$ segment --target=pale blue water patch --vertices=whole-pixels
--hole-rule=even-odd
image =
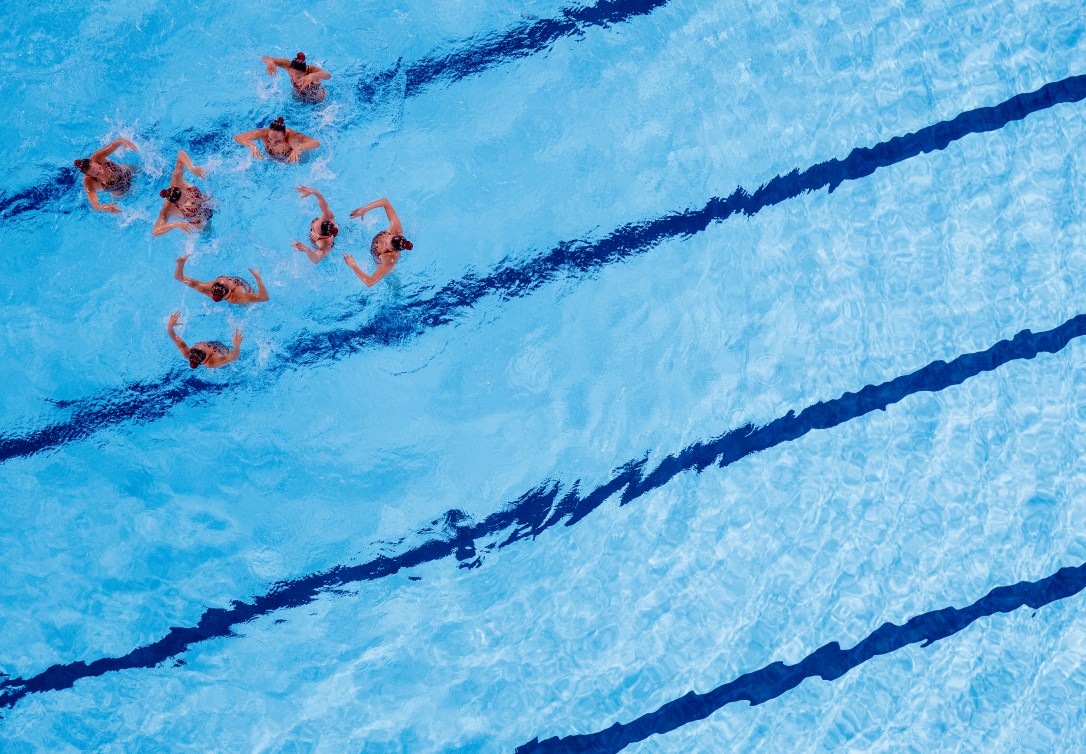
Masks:
[[[42,397],[76,399],[120,382],[164,375],[179,361],[163,334],[165,313],[183,307],[192,335],[226,338],[235,323],[247,330],[246,359],[215,379],[239,382],[226,396],[201,398],[146,426],[121,425],[47,455],[11,461],[0,472],[17,498],[4,524],[4,672],[31,674],[53,663],[121,654],[278,580],[366,559],[454,507],[479,518],[548,478],[597,484],[617,464],[648,452],[653,461],[698,440],[991,344],[1023,328],[1046,329],[1081,311],[1080,108],[1068,104],[887,169],[861,182],[797,199],[514,302],[487,301],[445,330],[270,379],[264,370],[300,330],[357,318],[460,275],[705,200],[938,121],[1081,70],[1080,23],[1010,14],[1008,7],[805,10],[671,4],[650,15],[372,113],[335,111],[312,127],[333,158],[289,171],[278,165],[249,166],[233,143],[206,148],[221,209],[211,237],[196,243],[191,273],[238,272],[259,263],[276,300],[231,317],[169,278],[182,238],[148,239],[146,225],[87,215],[74,188],[49,219],[51,252],[8,258],[4,279],[50,280],[55,299],[14,287],[5,301],[4,351],[27,345],[28,388],[8,361],[5,429],[52,415]],[[504,750],[535,737],[593,730],[777,659],[793,661],[826,641],[855,642],[881,622],[975,599],[992,586],[1050,573],[1081,546],[1068,525],[1078,488],[1076,345],[1048,361],[1029,362],[718,471],[684,476],[625,510],[610,503],[580,524],[486,558],[470,573],[445,562],[418,569],[418,584],[403,577],[256,622],[238,639],[213,640],[187,654],[187,666],[107,675],[53,695],[30,696],[0,722],[3,737],[29,746],[134,749],[170,739],[193,750],[298,747]],[[313,267],[287,248],[314,211],[289,195],[298,178],[322,187],[340,213],[381,192],[394,198],[418,245],[389,285],[364,293],[341,267]],[[147,133],[152,172],[165,170],[179,133],[240,129],[283,108],[252,58],[286,39],[284,19],[219,59],[196,59],[189,83],[220,64],[234,80],[198,103],[183,88],[157,93],[137,111],[158,124]],[[498,7],[446,27],[447,8],[392,17],[365,5],[336,28],[393,27],[374,47],[381,70],[510,16]],[[709,750],[720,740],[780,751],[766,704],[643,746],[662,751]],[[136,91],[151,91],[189,47],[209,41],[158,8],[140,22],[157,51]],[[825,710],[856,705],[865,688],[823,683],[830,707],[802,707],[810,747],[846,741]],[[63,165],[105,130],[98,113],[66,128],[68,144],[36,136],[26,154]],[[989,693],[992,706],[1022,695],[1022,729],[1048,705],[1075,722],[1076,708],[1007,684]],[[874,715],[853,728],[939,745],[919,712],[887,727]],[[28,215],[4,226],[5,237],[36,245],[44,218]],[[930,708],[947,681],[986,670],[932,663]],[[334,35],[313,23],[288,50],[314,48]],[[369,233],[350,222],[340,244],[364,252]],[[260,30],[257,11],[238,10],[233,27]],[[939,30],[950,16],[965,19],[952,38]],[[868,666],[858,673],[908,687]],[[325,49],[358,54],[340,38]],[[1074,724],[1056,741],[1073,748]]]

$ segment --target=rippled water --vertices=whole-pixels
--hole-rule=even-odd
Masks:
[[[0,617],[0,747],[5,751],[498,751],[632,722],[693,691],[705,692],[778,662],[797,664],[831,641],[849,649],[886,624],[975,603],[995,588],[1040,580],[1084,561],[1081,343],[976,369],[945,388],[907,390],[883,411],[832,402],[834,420],[720,466],[692,461],[657,478],[650,473],[741,426],[762,427],[807,407],[991,347],[1023,330],[1050,331],[1083,312],[1083,103],[1047,105],[856,178],[690,228],[672,216],[759,186],[1086,72],[1080,4],[724,4],[672,2],[310,6],[292,16],[261,6],[95,4],[6,9],[2,85],[11,143],[0,195],[0,384]],[[812,677],[758,705],[735,704],[629,746],[626,751],[1083,750],[1081,596],[984,616],[926,648],[914,643],[858,664],[839,678]],[[316,211],[292,192],[302,182],[324,191],[344,228],[336,245],[363,258],[375,225],[346,219],[349,209],[388,195],[415,243],[388,282],[365,290],[335,255],[316,267],[289,248]],[[207,235],[150,237],[150,225],[178,147],[211,171],[206,185],[221,205]],[[89,212],[70,163],[118,134],[137,141],[139,173],[122,217]],[[189,274],[206,277],[260,267],[273,301],[243,310],[216,305],[172,280],[175,256],[190,250]],[[301,166],[254,163],[230,137],[279,116],[323,143]],[[172,310],[184,311],[189,339],[226,339],[236,325],[247,332],[241,360],[227,369],[189,374],[164,332]],[[311,110],[290,101],[284,77],[268,79],[258,57],[300,50],[332,72],[327,103]],[[201,626],[180,649],[163,638]]]

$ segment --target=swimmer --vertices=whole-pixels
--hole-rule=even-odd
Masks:
[[[121,146],[133,151],[138,151],[136,145],[128,139],[119,138],[93,153],[89,159],[77,159],[74,164],[83,174],[83,185],[91,207],[96,210],[120,214],[121,210],[116,203],[100,204],[96,194],[101,191],[109,192],[116,199],[127,192],[131,186],[132,170],[127,166],[115,163],[107,158]]]
[[[217,368],[237,359],[240,353],[240,346],[243,337],[240,329],[236,329],[233,338],[233,350],[218,341],[207,341],[198,343],[190,348],[181,337],[175,333],[174,328],[178,326],[184,326],[179,321],[181,312],[174,312],[171,316],[168,323],[168,333],[183,356],[188,360],[190,368],[194,369],[202,364],[208,368]]]
[[[152,234],[158,236],[175,229],[180,229],[187,234],[203,229],[213,213],[209,197],[203,195],[199,188],[188,183],[184,178],[184,172],[186,168],[199,178],[204,178],[206,174],[205,170],[194,165],[186,153],[182,149],[178,155],[171,178],[170,188],[162,190],[159,195],[165,199],[159,215],[154,224]],[[172,222],[168,222],[171,217],[177,217],[182,219]]]
[[[360,269],[351,255],[344,253],[344,261],[366,286],[372,286],[391,271],[398,261],[402,250],[412,250],[413,244],[404,237],[401,223],[392,206],[386,198],[382,198],[351,212],[350,217],[361,219],[369,210],[383,206],[390,223],[388,228],[378,233],[372,240],[370,250],[377,267],[372,275],[368,275]]]
[[[248,281],[237,277],[227,276],[219,276],[212,281],[204,282],[189,277],[184,274],[185,261],[191,256],[187,254],[178,258],[174,278],[218,302],[225,299],[228,303],[240,305],[268,301],[269,297],[267,290],[256,268],[249,268],[257,283],[258,289],[255,293]]]
[[[314,264],[319,263],[331,250],[339,231],[338,226],[335,222],[334,216],[326,201],[320,192],[306,186],[300,186],[296,189],[302,197],[312,196],[316,198],[322,214],[311,221],[309,232],[309,238],[314,247],[308,246],[297,240],[292,243],[292,247],[297,251],[305,253]]]
[[[328,94],[320,82],[331,78],[331,74],[316,66],[306,65],[305,53],[299,52],[293,60],[264,56],[260,59],[265,63],[269,75],[275,76],[279,67],[286,70],[290,78],[296,97],[304,102],[315,104],[322,102]]]
[[[263,160],[265,159],[254,143],[256,139],[262,141],[266,152],[272,158],[289,163],[297,163],[302,151],[315,149],[320,145],[319,141],[299,132],[286,128],[283,117],[279,117],[266,128],[259,129],[238,134],[234,138],[236,142],[249,148],[256,159]]]

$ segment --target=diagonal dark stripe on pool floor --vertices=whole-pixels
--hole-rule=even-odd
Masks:
[[[418,96],[431,86],[442,83],[453,83],[514,61],[547,51],[560,39],[580,36],[589,27],[607,28],[647,14],[667,4],[670,0],[604,0],[598,4],[561,9],[555,18],[539,18],[524,22],[504,31],[478,36],[469,43],[460,44],[447,54],[432,54],[404,68],[397,67],[381,71],[365,71],[353,87],[361,105],[374,105],[386,95],[386,85],[403,75],[405,79],[404,97]],[[76,171],[69,167],[53,170],[51,177],[33,186],[8,194],[0,194],[0,218],[11,219],[27,212],[56,210],[52,205],[71,195],[76,183]],[[235,149],[231,135],[238,124],[224,117],[215,128],[205,131],[187,129],[178,134],[178,140],[195,158],[217,149]]]
[[[583,494],[579,480],[564,492],[559,482],[547,481],[476,524],[455,509],[433,523],[445,533],[395,555],[380,556],[362,565],[345,565],[273,585],[269,591],[248,601],[233,601],[229,607],[206,609],[195,627],[172,628],[164,638],[119,657],[102,658],[89,663],[80,661],[51,667],[33,677],[0,680],[0,708],[11,707],[27,694],[70,688],[77,680],[119,670],[153,667],[183,653],[196,643],[234,635],[234,627],[279,610],[309,604],[324,592],[354,583],[378,580],[419,565],[455,555],[465,568],[477,565],[480,540],[501,536],[501,542],[481,546],[484,551],[533,537],[558,524],[574,525],[616,494],[623,505],[663,486],[680,473],[692,470],[699,472],[714,464],[725,467],[755,453],[795,440],[814,430],[831,428],[894,404],[916,393],[940,391],[1012,361],[1032,359],[1042,353],[1055,353],[1086,333],[1086,314],[1081,314],[1053,329],[1035,334],[1026,330],[983,351],[961,355],[949,362],[935,361],[917,371],[805,408],[797,415],[793,411],[761,427],[747,425],[710,440],[696,443],[665,459],[646,473],[647,457],[627,462],[606,482]],[[432,529],[417,533],[421,537],[430,536]]]
[[[781,696],[809,678],[836,680],[852,669],[879,655],[884,655],[918,642],[924,647],[958,633],[981,618],[1014,611],[1026,606],[1035,609],[1080,593],[1086,586],[1086,564],[1064,568],[1036,582],[1024,582],[995,588],[978,601],[962,609],[950,607],[915,616],[902,625],[885,623],[851,649],[842,650],[837,641],[824,645],[795,665],[777,662],[743,675],[704,694],[691,692],[627,724],[618,723],[597,733],[533,741],[516,748],[517,754],[612,754],[653,735],[670,732],[688,723],[701,720],[727,705],[742,701],[757,705]]]
[[[738,213],[751,215],[803,193],[823,189],[835,190],[841,183],[869,176],[876,170],[928,152],[940,150],[967,135],[997,130],[1009,123],[1061,103],[1076,102],[1086,98],[1086,76],[1076,76],[1051,83],[1034,92],[1021,94],[993,107],[978,108],[904,136],[895,137],[870,148],[856,148],[843,160],[836,159],[776,177],[751,194],[740,188],[726,198],[712,198],[705,206],[623,226],[597,241],[566,241],[540,256],[521,263],[504,263],[485,276],[469,275],[449,283],[429,297],[414,296],[405,304],[382,311],[361,326],[301,334],[285,346],[285,355],[267,365],[262,375],[270,377],[295,368],[343,358],[369,347],[395,345],[452,322],[484,300],[492,297],[507,300],[525,296],[563,275],[579,277],[651,249],[666,239],[693,235]],[[22,434],[12,431],[0,433],[0,463],[59,447],[129,421],[148,422],[166,415],[173,406],[244,384],[240,378],[224,383],[183,376],[175,370],[157,379],[131,383],[65,405],[72,409],[69,418]]]

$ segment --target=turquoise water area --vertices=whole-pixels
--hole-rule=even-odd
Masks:
[[[0,385],[0,648],[0,749],[7,751],[492,752],[605,729],[778,662],[797,663],[831,641],[850,648],[878,629],[1083,563],[1083,342],[1004,363],[943,389],[923,391],[719,466],[691,467],[621,503],[616,493],[585,516],[526,532],[514,525],[379,578],[314,576],[419,552],[543,488],[597,490],[633,460],[650,471],[697,444],[995,345],[1023,330],[1048,331],[1083,313],[1083,103],[1058,103],[826,189],[809,192],[583,265],[576,249],[621,247],[629,230],[849,154],[1086,73],[1081,4],[962,3],[667,3],[310,4],[287,12],[260,5],[99,3],[5,8],[1,95],[8,114],[9,168],[0,184]],[[913,643],[826,681],[815,676],[759,705],[735,704],[626,747],[634,752],[903,750],[1076,751],[1085,749],[1082,595],[984,617],[928,647]],[[344,227],[336,246],[363,259],[377,220],[349,221],[346,212],[381,195],[392,199],[414,244],[388,281],[364,290],[336,254],[316,267],[289,247],[316,213],[292,188],[303,182],[324,192]],[[206,167],[219,210],[204,236],[149,235],[178,148]],[[90,212],[69,165],[117,135],[137,142],[139,173],[120,217]],[[310,577],[315,593],[120,671],[103,666],[239,604],[268,600]],[[176,256],[191,251],[188,273],[205,278],[259,267],[273,300],[244,310],[215,304],[171,279]],[[254,162],[230,137],[280,116],[323,142],[299,167]],[[246,331],[241,360],[225,369],[190,374],[164,333],[167,315],[181,309],[187,338],[228,340],[235,325]],[[333,73],[327,102],[313,109],[291,101],[285,77],[268,78],[258,57],[301,51]],[[70,680],[23,693],[34,678]]]

